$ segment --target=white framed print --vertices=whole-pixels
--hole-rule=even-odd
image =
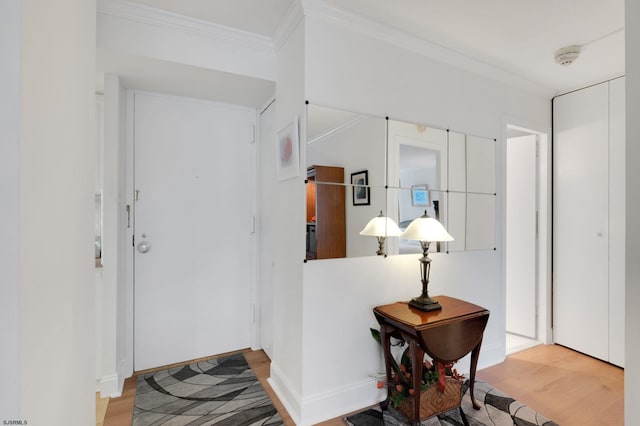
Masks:
[[[276,174],[278,182],[298,176],[300,172],[299,167],[299,146],[298,123],[298,118],[294,116],[294,120],[284,128],[277,132],[276,143]]]

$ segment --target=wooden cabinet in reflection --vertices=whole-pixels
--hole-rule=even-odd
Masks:
[[[306,200],[306,221],[307,225],[306,254],[306,259],[322,259],[346,257],[346,240],[345,185],[334,185],[335,183],[344,184],[344,168],[340,167],[313,165],[307,169]]]

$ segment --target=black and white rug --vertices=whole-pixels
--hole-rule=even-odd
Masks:
[[[214,425],[219,426],[256,425],[283,425],[282,419],[241,353],[231,356],[174,368],[137,377],[132,426],[168,425],[188,425],[197,426]]]
[[[551,421],[523,404],[505,395],[491,385],[480,381],[475,381],[475,399],[481,404],[481,410],[475,410],[472,406],[468,391],[468,381],[465,385],[466,390],[462,402],[461,407],[470,426],[558,426],[555,422]],[[378,426],[387,425],[396,426],[409,424],[403,415],[390,407],[384,413],[378,409],[370,409],[348,417],[344,419],[346,424],[354,426]],[[465,426],[458,408],[446,413],[426,420],[421,423],[422,426]]]

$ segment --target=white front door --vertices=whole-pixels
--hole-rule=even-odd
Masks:
[[[255,148],[251,143],[256,112],[246,108],[191,99],[136,92],[134,99],[134,184],[136,191],[135,211],[134,306],[134,370],[141,370],[249,347],[251,342],[251,290],[253,239],[251,224],[255,200]]]
[[[506,323],[506,328],[508,332],[536,339],[536,299],[537,265],[536,208],[537,186],[536,135],[521,136],[507,139],[506,185]]]

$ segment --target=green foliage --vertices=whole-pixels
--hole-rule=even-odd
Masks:
[[[379,330],[372,328],[370,328],[370,331],[372,336],[378,343],[382,345],[381,339],[381,335]]]

